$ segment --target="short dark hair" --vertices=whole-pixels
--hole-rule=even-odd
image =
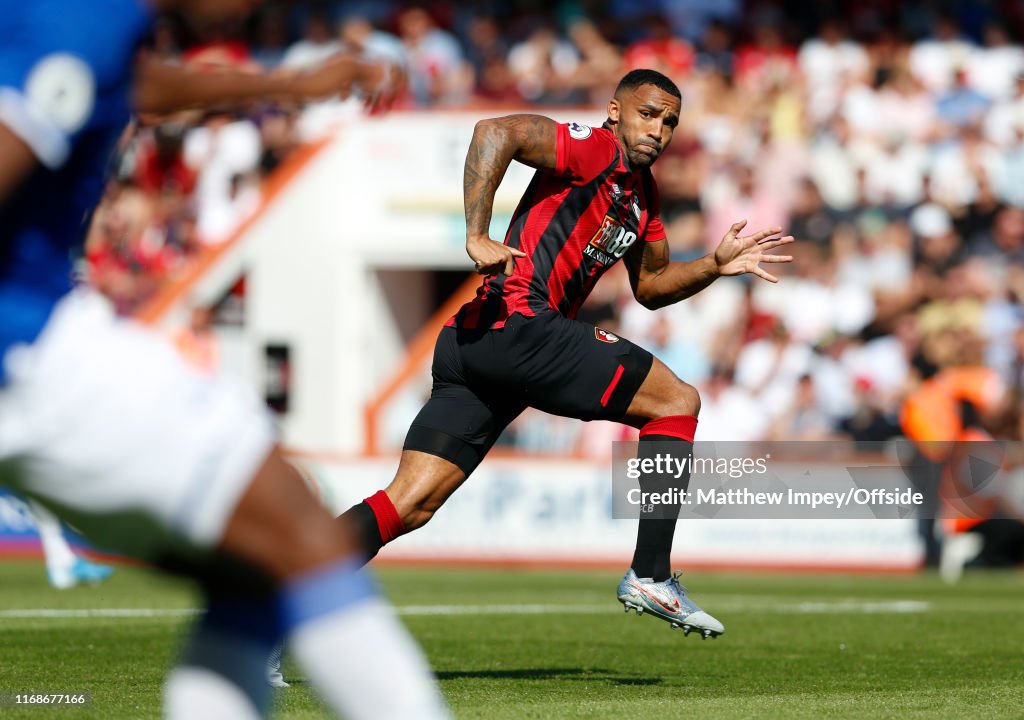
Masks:
[[[653,85],[668,94],[681,99],[681,92],[675,83],[665,75],[655,70],[649,69],[634,69],[625,75],[618,84],[615,91],[616,96],[625,91],[630,91],[645,85]]]

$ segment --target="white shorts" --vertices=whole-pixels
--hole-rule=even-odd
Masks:
[[[15,486],[47,503],[98,544],[146,559],[155,559],[182,543],[200,550],[217,546],[242,494],[275,443],[275,429],[270,414],[251,390],[227,379],[206,377],[188,367],[167,340],[135,322],[116,318],[108,302],[95,292],[76,291],[60,301],[38,340],[30,346],[16,346],[5,354],[8,382],[0,390],[0,480],[13,474]]]

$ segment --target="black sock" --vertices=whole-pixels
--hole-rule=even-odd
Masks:
[[[667,580],[671,575],[670,557],[675,527],[681,504],[669,505],[653,505],[650,512],[641,511],[638,529],[636,547],[631,566],[638,578],[652,578],[657,582]],[[677,437],[651,434],[642,437],[638,444],[638,458],[652,457],[658,453],[670,452],[673,458],[692,456],[693,443]],[[641,492],[662,492],[671,488],[688,489],[690,475],[690,468],[688,462],[684,472],[678,479],[671,473],[644,475],[640,480]],[[666,443],[671,443],[670,449]]]
[[[380,533],[379,526],[375,513],[367,502],[363,501],[344,512],[338,519],[342,522],[348,523],[350,527],[354,528],[357,536],[363,547],[366,563],[373,559],[383,546],[384,543]]]

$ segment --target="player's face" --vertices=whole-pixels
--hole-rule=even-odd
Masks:
[[[608,117],[632,167],[638,169],[649,167],[668,146],[678,122],[681,106],[680,99],[652,85],[641,86],[610,99],[608,106]]]

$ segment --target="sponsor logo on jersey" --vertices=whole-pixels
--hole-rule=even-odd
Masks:
[[[618,342],[619,338],[614,334],[601,328],[595,327],[595,333],[596,339],[602,342],[609,343],[609,344]]]
[[[617,260],[621,258],[629,248],[636,240],[636,233],[625,228],[609,215],[605,215],[601,225],[590,241],[589,246],[597,249]]]
[[[591,135],[592,131],[591,127],[575,122],[571,122],[567,124],[569,135],[576,140],[582,140],[587,138]]]

